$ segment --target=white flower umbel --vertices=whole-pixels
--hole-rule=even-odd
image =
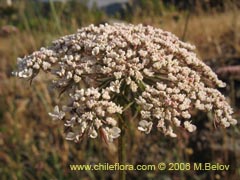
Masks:
[[[149,122],[145,120],[141,120],[139,123],[138,130],[145,132],[147,134],[149,134],[152,128],[153,123],[151,122]]]
[[[64,118],[65,114],[63,111],[60,111],[58,106],[55,106],[53,113],[49,113],[49,114],[52,118],[54,120],[62,120]]]
[[[108,127],[104,129],[104,131],[106,135],[108,141],[111,142],[114,140],[112,139],[118,138],[120,135],[121,130],[117,127],[109,128]]]
[[[103,129],[104,136],[106,136],[108,141],[111,141],[119,136],[120,131],[115,130],[121,130],[117,127],[117,122],[115,118],[116,114],[122,114],[122,108],[115,103],[111,101],[107,100],[102,97],[105,90],[101,91],[97,88],[92,87],[87,89],[75,90],[74,93],[70,94],[70,102],[65,109],[71,109],[70,120],[65,121],[65,126],[72,127],[72,132],[67,137],[68,140],[73,140],[77,141],[81,139],[85,134],[91,138],[97,138],[99,129]]]
[[[149,26],[138,25],[116,24],[110,25],[106,24],[98,26],[92,25],[79,29],[77,33],[63,37],[53,42],[51,46],[47,48],[43,48],[23,58],[18,58],[18,71],[13,73],[18,77],[32,79],[41,71],[48,72],[55,76],[54,87],[69,95],[69,103],[62,108],[64,112],[60,111],[58,107],[55,108],[53,113],[49,113],[55,120],[59,119],[64,121],[65,126],[70,127],[69,131],[66,138],[70,140],[80,141],[84,135],[93,138],[97,138],[99,131],[106,141],[111,141],[120,135],[120,130],[117,126],[117,121],[128,104],[138,106],[140,117],[138,130],[149,133],[154,125],[164,134],[172,137],[176,137],[174,130],[179,127],[184,127],[187,131],[192,132],[196,130],[196,126],[191,123],[191,113],[194,108],[203,111],[212,112],[214,116],[214,124],[228,127],[237,123],[232,117],[232,109],[227,102],[225,98],[215,87],[224,87],[225,85],[207,65],[199,59],[194,52],[195,47],[187,43],[181,41],[171,33]]]

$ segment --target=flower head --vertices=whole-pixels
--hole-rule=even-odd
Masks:
[[[149,134],[152,128],[153,123],[151,122],[149,122],[145,120],[141,120],[139,123],[138,130],[145,132],[147,134]]]
[[[219,87],[224,87],[225,85],[210,68],[199,59],[194,52],[195,47],[187,43],[182,42],[174,35],[168,32],[149,26],[125,24],[116,24],[110,25],[106,24],[98,26],[92,25],[79,29],[77,33],[63,37],[53,42],[51,47],[43,48],[23,58],[18,58],[18,71],[14,73],[17,77],[33,79],[40,71],[48,72],[56,76],[53,82],[55,88],[60,89],[61,92],[68,92],[69,96],[69,103],[64,106],[65,112],[59,111],[59,107],[55,107],[54,112],[48,114],[55,119],[64,119],[65,125],[71,128],[66,137],[69,140],[79,141],[83,136],[87,136],[91,138],[96,138],[99,131],[104,132],[107,140],[111,141],[119,136],[121,131],[117,126],[117,117],[123,113],[123,109],[129,102],[139,107],[141,116],[138,129],[148,134],[155,123],[159,131],[172,137],[177,137],[173,130],[181,126],[190,132],[196,131],[196,126],[190,123],[192,109],[196,109],[213,113],[215,118],[215,124],[221,125],[225,127],[236,124],[236,120],[232,118],[232,110],[225,98],[214,86]]]
[[[52,118],[54,120],[62,120],[64,118],[65,114],[63,111],[60,111],[58,106],[55,106],[53,113],[49,113],[49,114]]]

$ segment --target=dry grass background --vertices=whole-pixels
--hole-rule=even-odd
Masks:
[[[109,21],[109,17],[94,10],[87,12],[88,16],[82,16],[79,21],[75,14],[70,17],[71,21],[62,22],[60,31],[54,23],[58,17],[61,21],[60,12],[55,12],[55,18],[44,21],[35,27],[30,22],[35,18],[38,24],[39,17],[25,17],[25,26],[19,28],[18,32],[7,34],[0,36],[0,180],[19,179],[59,179],[117,179],[117,172],[111,171],[70,171],[69,164],[86,164],[104,162],[113,163],[117,162],[117,141],[109,147],[99,140],[85,141],[81,144],[74,144],[63,139],[63,126],[59,123],[52,122],[47,114],[56,102],[61,101],[53,91],[46,85],[49,77],[43,76],[33,81],[32,87],[28,82],[14,78],[10,73],[16,68],[16,57],[28,54],[42,46],[46,46],[54,39],[66,34],[73,33],[79,27],[92,23],[99,23],[103,21]],[[210,116],[196,112],[194,119],[200,128],[197,132],[190,135],[184,133],[176,140],[169,139],[156,132],[146,136],[136,131],[136,126],[130,124],[127,129],[128,135],[128,163],[133,164],[156,164],[161,161],[166,162],[207,162],[227,164],[231,165],[231,171],[205,171],[201,172],[191,171],[162,172],[156,171],[131,171],[127,172],[128,179],[197,179],[240,179],[240,140],[239,125],[226,130],[214,129]],[[202,59],[207,60],[215,68],[229,64],[239,64],[240,58],[240,31],[239,8],[229,8],[223,12],[218,12],[191,14],[188,21],[185,40],[195,44],[197,48],[197,52]],[[134,24],[141,23],[148,24],[162,28],[182,37],[186,22],[187,12],[174,10],[165,10],[162,15],[148,14],[141,14],[137,11],[126,20]],[[233,78],[223,77],[229,85],[224,92],[229,97],[229,101],[235,101],[235,115],[239,120],[240,112],[238,102],[239,96],[239,75]],[[2,26],[12,22],[11,19],[4,18],[0,20]],[[20,17],[24,19],[23,12],[19,11]],[[27,4],[18,4],[21,8]]]

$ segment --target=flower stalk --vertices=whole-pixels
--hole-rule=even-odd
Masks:
[[[127,120],[121,117],[121,120],[119,117],[119,128],[121,129],[121,133],[119,138],[118,141],[118,160],[120,165],[125,165],[126,163],[126,130],[124,126],[124,120]],[[119,170],[119,180],[126,180],[126,171],[124,170]]]

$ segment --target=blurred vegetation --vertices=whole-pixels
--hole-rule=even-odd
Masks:
[[[140,23],[152,25],[172,32],[184,40],[196,45],[198,55],[215,70],[230,66],[238,66],[240,61],[240,17],[239,1],[224,0],[186,0],[182,1],[146,0],[130,0],[125,10],[109,16],[95,5],[91,8],[87,7],[87,1],[80,3],[72,0],[66,3],[55,2],[41,3],[35,1],[23,0],[13,1],[13,5],[7,5],[5,0],[0,0],[0,7],[0,124],[0,180],[17,179],[59,179],[117,179],[119,173],[112,171],[70,171],[69,164],[117,163],[117,141],[108,146],[99,139],[95,140],[85,141],[81,144],[75,144],[64,140],[63,126],[59,123],[52,122],[46,113],[52,110],[53,105],[61,100],[46,84],[48,77],[43,76],[35,80],[31,86],[26,82],[18,80],[10,75],[16,66],[16,58],[26,55],[43,46],[49,45],[51,41],[63,35],[74,33],[77,29],[92,23],[97,24],[105,22],[121,21],[135,24]],[[194,122],[199,127],[197,132],[190,134],[182,132],[178,139],[171,139],[162,136],[159,132],[155,131],[148,136],[136,131],[136,122],[130,122],[127,130],[128,136],[127,148],[128,155],[127,159],[130,164],[156,164],[160,162],[206,162],[226,164],[232,165],[230,171],[148,171],[131,171],[127,172],[128,179],[193,179],[198,180],[203,179],[240,179],[240,138],[239,126],[226,129],[215,129],[210,115],[204,115],[199,112],[194,112]],[[223,91],[235,109],[235,116],[239,121],[240,111],[240,72],[233,73],[229,70],[228,74],[219,74],[220,78],[227,82],[228,86]]]

